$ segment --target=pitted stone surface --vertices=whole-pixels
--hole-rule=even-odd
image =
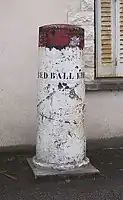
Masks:
[[[84,28],[85,32],[85,44],[84,51],[85,57],[84,55],[85,69],[85,77],[86,81],[90,81],[94,79],[94,0],[80,0],[80,7],[76,6],[76,8],[72,9],[72,5],[71,3],[71,8],[68,13],[68,23],[80,26],[80,27]]]
[[[84,11],[94,11],[94,0],[80,0],[81,2],[81,10]]]
[[[85,12],[82,11],[80,12],[73,14],[75,13],[69,13],[69,20],[71,23],[72,24],[77,25],[81,25],[81,26],[86,24],[87,25],[93,25],[94,23],[94,12],[85,11]]]
[[[94,45],[93,40],[87,40],[89,41],[85,41],[84,54],[84,55],[93,54],[94,54]],[[93,67],[93,66],[92,65],[92,67]]]
[[[93,67],[90,67],[89,69],[88,65],[86,69],[85,67],[85,81],[90,81],[94,79],[94,71]]]

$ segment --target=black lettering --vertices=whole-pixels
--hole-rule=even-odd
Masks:
[[[74,79],[74,77],[72,77],[72,73],[69,74],[69,79]]]
[[[72,79],[72,73],[69,74],[69,79]]]
[[[66,73],[63,73],[63,79],[66,79]]]
[[[57,77],[55,75],[57,74],[53,73],[55,72],[51,73],[51,79],[55,79]]]
[[[80,74],[79,76],[80,73],[77,73],[77,79],[81,78],[80,77]]]
[[[48,75],[45,71],[44,73],[43,76],[44,74],[44,79],[48,78]]]
[[[61,79],[62,78],[60,73],[58,73],[58,77]]]
[[[77,79],[85,78],[84,77],[84,72],[79,72],[81,73],[77,73]]]
[[[38,78],[43,78],[43,76],[42,72],[38,72]]]
[[[66,74],[65,72],[63,73],[57,73],[57,74],[53,72],[52,72],[50,76],[51,76],[51,79],[70,79],[70,80],[75,78],[73,74],[72,73],[72,72]],[[47,79],[48,77],[48,73],[46,72],[38,72],[38,78],[42,78]],[[83,72],[78,72],[76,75],[77,80],[78,79],[81,79],[85,77],[85,73]]]
[[[72,73],[69,73],[66,79],[74,79],[74,76],[73,78]]]

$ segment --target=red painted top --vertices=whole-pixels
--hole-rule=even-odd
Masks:
[[[64,48],[68,46],[69,47],[77,47],[77,46],[82,49],[83,49],[84,45],[84,29],[76,26],[75,25],[61,24],[53,24],[51,25],[46,25],[39,28],[39,47],[44,47],[53,48],[51,47],[60,48],[58,49]]]

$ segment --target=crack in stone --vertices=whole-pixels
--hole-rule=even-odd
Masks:
[[[46,100],[44,99],[38,103],[37,106],[38,107]]]
[[[49,99],[57,92],[55,91],[51,92],[46,98],[47,99]]]
[[[79,97],[76,93],[74,89],[72,89],[71,91],[70,89],[69,97],[72,99],[81,100],[82,102],[82,98]]]
[[[38,108],[46,99],[50,100],[48,99],[52,98],[52,96],[57,92],[55,91],[52,92],[44,99],[40,101],[37,105]]]
[[[50,100],[48,99],[52,98],[52,96],[57,92],[55,91],[52,92],[44,99],[40,101],[37,105],[38,108],[46,99]],[[76,83],[78,84],[75,84],[75,86],[68,89],[71,89],[70,93],[73,89],[74,91],[74,87],[75,88],[80,84]],[[76,97],[78,96],[77,94]],[[79,96],[78,98],[80,99]]]
[[[79,83],[76,83],[74,87],[71,89],[73,89],[80,85]]]
[[[85,110],[85,104],[83,104],[82,109],[84,112]]]
[[[68,130],[68,135],[72,138],[71,132],[69,131]]]
[[[49,120],[53,120],[57,122],[60,122],[63,123],[61,122],[66,123],[70,124],[70,122],[69,121],[65,121],[61,119],[58,120],[52,117],[45,115],[42,113],[38,112],[38,113],[42,118],[42,122],[44,118]]]
[[[71,87],[68,88],[71,89],[71,90],[76,88],[76,87],[80,85],[79,83],[76,83],[75,86]]]
[[[38,113],[42,118],[42,122],[44,118],[50,120],[56,120],[54,118],[50,117],[47,116],[42,113],[38,112]]]

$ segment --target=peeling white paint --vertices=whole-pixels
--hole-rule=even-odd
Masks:
[[[80,42],[80,38],[75,36],[72,38],[71,37],[70,46],[74,47],[78,46]]]
[[[73,48],[67,47],[61,50],[54,48],[51,49],[43,47],[44,48],[39,48],[39,55],[40,63],[38,71],[38,86],[37,113],[38,111],[37,120],[37,135],[36,156],[33,160],[35,164],[42,166],[55,168],[60,169],[66,169],[78,167],[88,163],[89,161],[86,157],[86,139],[84,133],[84,119],[85,97],[85,87],[83,75],[84,71],[84,66],[82,52],[78,47]]]

